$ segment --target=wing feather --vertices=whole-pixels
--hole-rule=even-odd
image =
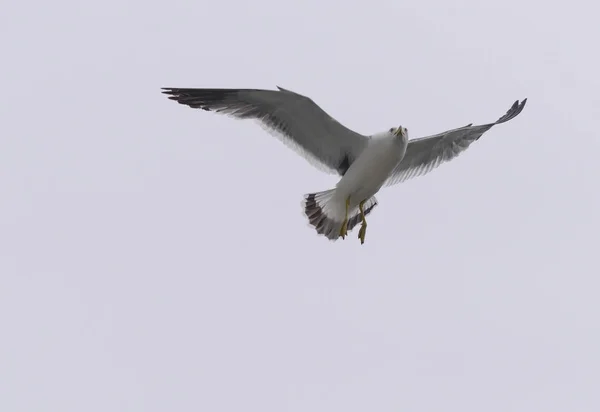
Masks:
[[[278,86],[278,90],[238,89],[163,88],[163,92],[171,99],[187,106],[232,116],[239,119],[255,119],[268,131],[305,158],[312,164],[323,171],[343,175],[350,165],[362,151],[368,142],[368,138],[345,127],[329,115],[309,98]]]
[[[475,141],[495,125],[506,122],[516,117],[523,109],[526,103],[526,98],[522,102],[516,101],[506,113],[495,122],[483,125],[474,126],[472,124],[438,134],[409,141],[404,158],[391,174],[384,185],[388,186],[399,183],[414,177],[425,175],[442,164],[453,159],[462,153]]]

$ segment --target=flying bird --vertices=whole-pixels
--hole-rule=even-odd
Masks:
[[[494,122],[475,126],[471,124],[430,136],[409,140],[407,128],[400,125],[372,135],[360,134],[346,127],[333,118],[308,97],[277,86],[277,90],[245,89],[177,88],[161,88],[170,99],[187,106],[232,116],[239,119],[253,119],[321,170],[342,176],[335,188],[305,195],[301,205],[310,225],[320,234],[333,241],[345,237],[357,224],[362,223],[357,237],[364,243],[367,225],[366,217],[378,203],[374,195],[383,187],[402,182],[410,178],[426,174],[442,164],[455,158],[493,126],[511,120],[523,110],[527,100],[516,101],[504,115]]]

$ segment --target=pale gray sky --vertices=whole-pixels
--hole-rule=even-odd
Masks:
[[[313,412],[356,411],[564,412],[600,411],[599,178],[600,59],[597,50],[599,8],[593,1],[464,1],[278,2],[273,0],[237,1],[42,1],[3,3],[0,25],[2,48],[0,114],[0,410],[8,412],[207,411]],[[423,177],[381,191],[362,248],[353,231],[346,241],[331,243],[308,228],[299,205],[303,194],[333,187],[336,177],[323,174],[252,122],[243,122],[178,105],[160,94],[160,86],[273,88],[278,85],[308,95],[345,125],[368,135],[402,123],[414,137],[499,118],[516,99],[529,98],[526,108],[516,119],[493,129],[456,160]]]

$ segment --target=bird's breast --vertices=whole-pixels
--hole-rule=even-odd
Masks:
[[[399,140],[395,139],[373,139],[364,150],[352,164],[340,181],[337,186],[338,190],[348,195],[353,195],[361,201],[371,197],[380,189],[398,163],[402,160],[406,149]]]

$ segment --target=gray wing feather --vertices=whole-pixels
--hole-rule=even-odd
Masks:
[[[442,164],[455,158],[463,152],[475,141],[495,125],[509,121],[518,115],[523,109],[528,99],[524,99],[520,104],[517,100],[508,111],[494,123],[475,126],[471,124],[435,135],[409,141],[404,158],[391,174],[385,184],[387,186],[399,183],[411,178],[423,175],[428,173]]]
[[[233,89],[162,88],[170,99],[191,107],[230,115],[239,119],[254,119],[259,121],[262,126],[304,157],[312,164],[323,171],[343,175],[367,144],[369,138],[347,128],[330,116],[309,98],[278,86],[279,90]]]

